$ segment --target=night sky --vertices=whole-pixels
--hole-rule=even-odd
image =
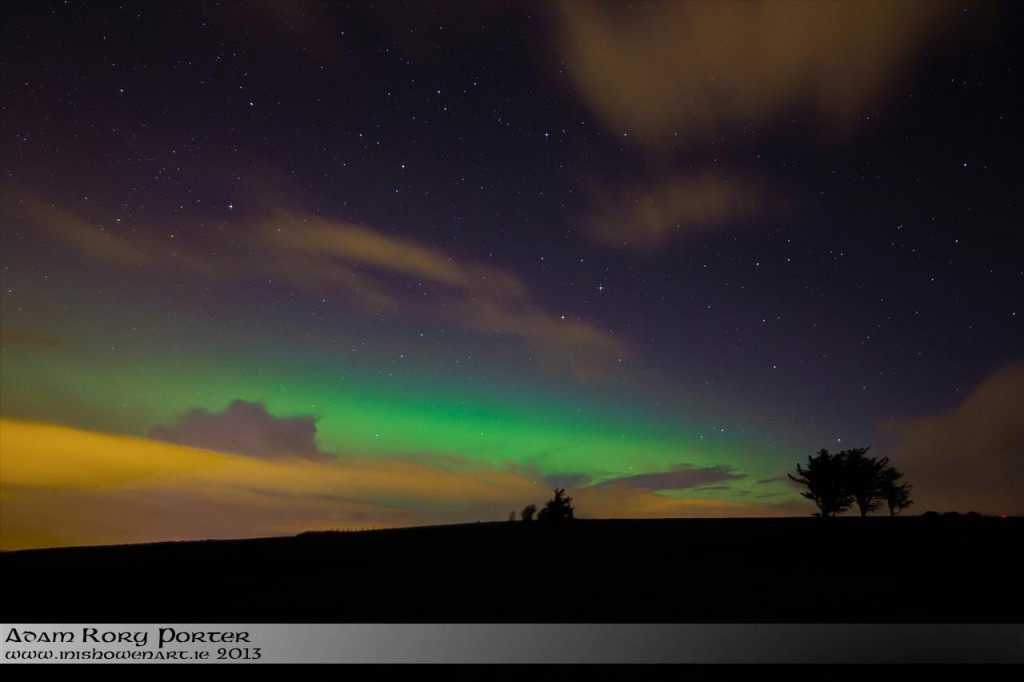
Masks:
[[[634,3],[6,2],[2,9],[2,250],[2,522],[2,548],[291,533],[304,530],[498,520],[567,486],[582,517],[807,515],[815,510],[784,477],[816,450],[868,446],[903,469],[915,487],[913,514],[933,509],[1024,514],[1024,240],[1021,233],[1024,12],[1018,2]]]

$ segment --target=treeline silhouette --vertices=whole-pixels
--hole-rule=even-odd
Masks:
[[[554,492],[554,497],[546,502],[545,506],[539,510],[535,504],[528,504],[520,511],[519,518],[524,522],[532,522],[536,515],[536,521],[552,524],[565,523],[574,519],[573,498],[565,494],[565,488],[556,488]],[[509,515],[509,521],[515,521],[515,511]]]
[[[796,464],[796,475],[786,474],[791,480],[806,488],[800,495],[816,503],[819,511],[814,515],[829,519],[847,510],[855,504],[863,517],[885,505],[888,509],[890,516],[895,516],[913,504],[910,494],[913,485],[903,480],[905,475],[891,464],[887,457],[878,458],[866,455],[869,448],[855,448],[833,453],[821,448],[815,455],[808,456],[807,467]]]

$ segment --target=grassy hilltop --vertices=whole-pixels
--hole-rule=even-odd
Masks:
[[[902,518],[779,519],[577,520],[561,528],[517,521],[348,533],[322,532],[279,538],[20,551],[0,555],[5,584],[4,611],[7,622],[913,622],[1016,622],[1024,610],[1014,557],[1024,534],[1024,519],[906,517]]]

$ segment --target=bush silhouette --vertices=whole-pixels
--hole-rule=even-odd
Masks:
[[[574,508],[572,504],[572,497],[565,495],[565,490],[561,488],[554,490],[554,497],[546,503],[544,508],[540,510],[537,520],[548,523],[562,523],[570,521],[574,518]]]
[[[530,504],[525,506],[520,513],[521,520],[526,522],[533,521],[535,515],[537,511],[537,506],[534,504]]]

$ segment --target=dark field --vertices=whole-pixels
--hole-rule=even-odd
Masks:
[[[505,522],[353,533],[314,533],[281,538],[22,551],[0,554],[4,587],[3,606],[5,622],[693,622],[1018,623],[1024,610],[1017,552],[1023,544],[1024,519],[908,518],[843,518],[824,523],[817,519],[691,520],[578,520],[565,527]]]

